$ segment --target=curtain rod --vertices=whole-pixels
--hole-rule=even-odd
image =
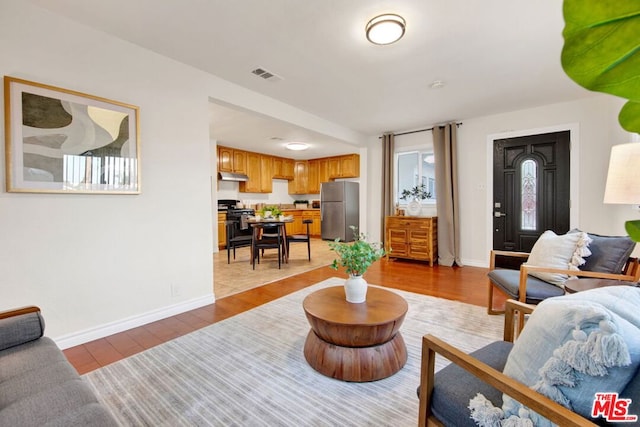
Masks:
[[[411,134],[416,133],[431,131],[435,128],[434,127],[430,127],[430,128],[421,129],[417,130],[403,132],[397,133],[393,133],[393,136],[399,136]],[[455,127],[460,127],[463,123],[464,122],[457,122]],[[379,139],[382,139],[382,136],[380,136]]]

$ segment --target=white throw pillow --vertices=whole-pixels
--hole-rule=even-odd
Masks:
[[[554,268],[568,270],[578,270],[579,266],[585,263],[584,257],[591,254],[588,249],[588,245],[591,240],[586,232],[571,233],[562,235],[556,235],[552,230],[547,230],[537,240],[532,249],[529,257],[525,265]],[[554,273],[538,272],[533,271],[529,274],[549,283],[559,286],[563,286],[568,277],[567,275]]]

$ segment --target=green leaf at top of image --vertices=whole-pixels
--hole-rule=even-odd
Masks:
[[[565,25],[563,35],[565,40],[561,58],[562,66],[569,77],[582,86],[590,90],[603,92],[640,102],[640,0],[565,0],[563,6]],[[622,125],[627,131],[640,132],[640,126],[631,114],[621,114],[619,118]],[[634,113],[637,107],[629,106],[629,110]]]
[[[640,242],[640,220],[634,220],[632,221],[627,221],[625,224],[625,229],[626,231],[633,241],[638,242]]]

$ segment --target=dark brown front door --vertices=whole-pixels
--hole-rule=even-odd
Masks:
[[[570,131],[558,132],[513,138],[494,140],[493,219],[493,249],[529,252],[540,234],[547,230],[552,230],[560,235],[570,230]]]

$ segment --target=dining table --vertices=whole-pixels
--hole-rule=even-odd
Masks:
[[[252,258],[250,262],[253,262],[253,255],[255,252],[255,244],[262,234],[265,227],[273,227],[274,225],[280,227],[280,231],[282,236],[282,250],[284,262],[288,264],[288,254],[286,242],[286,224],[294,222],[293,216],[285,216],[283,217],[267,217],[269,218],[260,217],[259,219],[254,217],[247,220],[247,224],[252,227],[252,241],[251,250]]]

